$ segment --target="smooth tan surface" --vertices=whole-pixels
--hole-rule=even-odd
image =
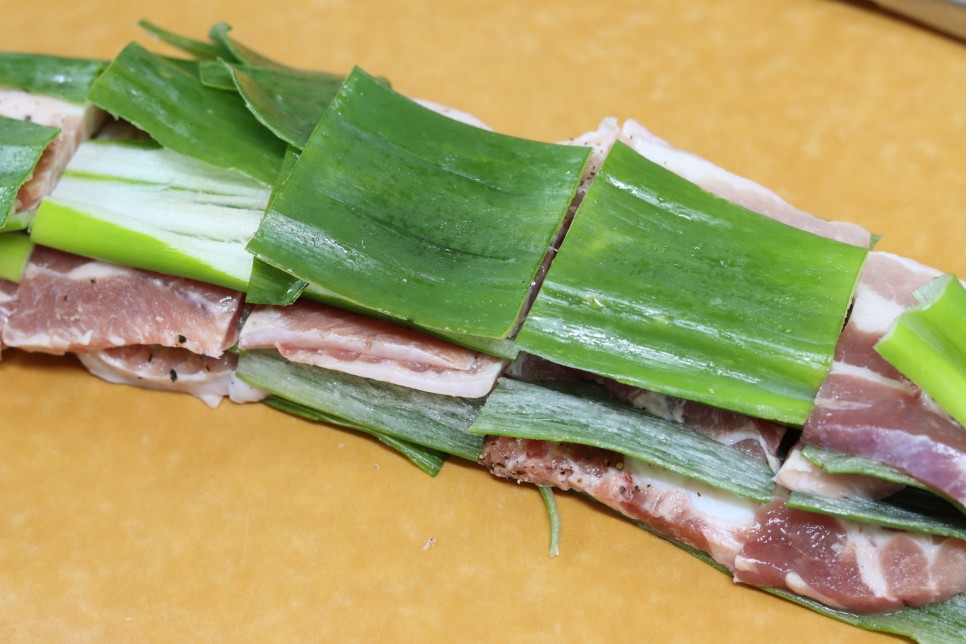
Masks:
[[[214,411],[186,396],[145,392],[102,383],[86,375],[73,359],[30,356],[7,350],[0,365],[0,640],[7,642],[461,641],[840,642],[886,641],[742,586],[644,532],[574,497],[560,498],[564,529],[560,558],[547,558],[547,523],[539,496],[531,489],[494,480],[480,468],[452,463],[434,480],[371,440],[294,419],[260,406],[225,405]],[[593,128],[602,117],[636,118],[665,138],[776,190],[794,204],[828,218],[850,218],[885,236],[882,247],[966,276],[961,208],[966,202],[966,46],[853,3],[806,0],[575,1],[401,2],[348,1],[159,3],[147,13],[145,2],[0,2],[2,48],[109,58],[132,38],[147,42],[134,24],[141,16],[199,37],[217,20],[232,22],[241,41],[294,65],[345,71],[355,64],[391,78],[398,90],[472,112],[500,131],[546,140],[564,139]]]

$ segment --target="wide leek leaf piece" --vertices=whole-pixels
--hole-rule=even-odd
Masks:
[[[294,415],[316,422],[343,427],[364,433],[372,436],[387,446],[397,451],[426,473],[435,476],[440,470],[446,458],[446,454],[433,450],[378,432],[352,424],[348,421],[321,413],[309,408],[276,396],[270,396],[264,400],[267,405]]]
[[[33,242],[72,253],[243,290],[248,286],[253,260],[244,247],[257,227],[269,198],[269,188],[238,172],[221,169],[160,147],[152,142],[124,142],[92,141],[81,145],[52,194],[41,203],[30,231]]]
[[[197,63],[166,59],[151,53],[136,43],[131,43],[117,57],[92,86],[88,96],[92,102],[116,116],[126,119],[148,133],[165,147],[217,167],[238,170],[267,185],[271,185],[277,176],[286,148],[285,144],[258,122],[237,94],[204,86],[200,80]]]
[[[146,20],[141,20],[137,24],[154,37],[196,58],[203,60],[215,60],[220,59],[232,61],[236,60],[230,51],[219,43],[196,40],[165,29]]]
[[[342,424],[377,432],[444,453],[476,461],[483,439],[466,431],[480,410],[480,402],[471,400],[427,393],[312,366],[290,362],[274,351],[258,351],[243,352],[239,358],[238,377],[252,385],[333,419],[342,419]]]
[[[12,232],[0,234],[0,280],[5,280],[19,283],[25,266],[33,247],[27,235],[19,232]]]
[[[924,494],[916,495],[916,502],[902,503],[902,499],[875,500],[862,497],[853,497],[831,498],[796,492],[792,492],[787,501],[788,507],[837,517],[854,521],[879,525],[892,529],[966,539],[966,519],[946,503],[942,508],[938,503],[930,504],[922,504]],[[905,495],[901,491],[897,497]],[[938,497],[931,497],[937,501]]]
[[[107,61],[80,59],[38,54],[12,53],[0,53],[0,85],[30,92],[59,98],[74,103],[83,103],[92,84],[107,64]]]
[[[8,216],[14,212],[19,190],[31,177],[45,149],[59,133],[59,129],[30,122],[0,117],[0,229],[4,229]]]
[[[256,256],[282,270],[362,308],[432,331],[505,339],[514,329],[532,282],[575,192],[590,149],[539,143],[488,132],[439,115],[396,93],[361,70],[355,69],[326,110],[290,176],[268,211],[249,247]]]
[[[607,376],[626,383],[754,416],[800,425],[806,420],[819,387],[831,364],[833,353],[866,251],[789,227],[706,192],[618,143],[611,151],[583,201],[517,339],[521,349],[565,365]]]
[[[711,440],[676,423],[664,420],[599,396],[594,392],[568,391],[502,378],[486,401],[477,419],[468,430],[472,433],[583,444],[614,451],[736,495],[763,503],[769,502],[774,491],[773,474],[768,466],[734,449]]]
[[[902,373],[919,386],[954,417],[961,425],[966,426],[966,288],[952,274],[946,274],[931,281],[914,293],[919,303],[901,314],[889,331],[875,346],[878,352]]]

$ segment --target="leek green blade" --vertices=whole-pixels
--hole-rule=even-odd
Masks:
[[[289,275],[256,258],[253,263],[250,277],[246,292],[246,302],[252,304],[289,305],[295,302],[301,295],[305,287],[305,283],[293,278]]]
[[[532,282],[575,192],[590,149],[538,143],[488,132],[441,116],[398,94],[357,68],[326,110],[290,176],[267,213],[249,248],[256,256],[293,275],[368,310],[429,330],[505,339],[515,327]]]
[[[251,111],[259,121],[283,140],[296,147],[303,148],[328,105],[343,83],[345,76],[318,72],[265,68],[246,65],[234,65],[229,67],[235,85]]]
[[[680,425],[584,392],[567,392],[534,384],[502,378],[486,401],[480,414],[468,431],[472,433],[583,444],[614,451],[736,495],[764,503],[770,501],[774,489],[773,474],[768,466],[732,448],[715,442]]]
[[[141,20],[137,24],[154,37],[198,59],[209,60],[217,59],[234,60],[231,52],[219,43],[202,41],[183,36],[160,27],[146,20]]]
[[[372,436],[389,447],[397,451],[426,473],[435,476],[440,470],[446,458],[445,454],[384,434],[353,425],[345,420],[325,415],[309,408],[275,396],[271,396],[263,401],[272,407],[303,418],[317,422],[346,427]]]
[[[934,279],[916,292],[917,305],[908,309],[898,318],[889,331],[875,346],[876,351],[908,378],[918,385],[956,419],[960,425],[966,426],[966,289],[951,273]]]
[[[800,425],[806,420],[819,387],[829,369],[855,283],[868,251],[800,231],[709,194],[618,142],[609,155],[581,205],[517,339],[520,349],[565,365],[607,376],[622,382],[754,416]]]
[[[270,196],[268,188],[240,173],[221,169],[154,145],[99,141],[81,144],[53,193],[41,203],[31,229],[31,239],[36,243],[85,256],[244,290],[249,281],[253,259],[244,246],[255,230]]]
[[[196,64],[173,61],[152,54],[136,43],[132,43],[123,50],[92,86],[88,96],[92,102],[109,112],[133,123],[167,148],[221,168],[238,170],[267,185],[273,184],[282,162],[285,145],[250,114],[241,98],[235,94],[204,86],[201,82]]]
[[[8,216],[14,211],[19,190],[30,178],[47,145],[58,135],[60,129],[30,122],[0,117],[0,225],[4,224]]]
[[[792,492],[787,501],[788,507],[865,523],[880,525],[892,529],[966,539],[966,516],[952,516],[948,513],[937,515],[918,509],[911,509],[887,500],[876,500],[860,497],[829,498],[796,492]]]
[[[230,67],[221,60],[214,61],[206,60],[199,62],[199,76],[202,84],[208,87],[223,90],[237,91]]]
[[[90,87],[107,64],[106,61],[71,58],[38,54],[14,53],[0,53],[0,85],[19,89],[33,93],[56,97],[74,103],[83,103]]]
[[[8,215],[5,221],[0,226],[0,233],[5,233],[9,232],[22,231],[27,229],[33,219],[34,211],[23,211]]]
[[[221,57],[225,60],[232,62],[236,61],[248,65],[281,70],[296,70],[265,56],[229,37],[228,32],[232,29],[229,24],[223,22],[213,25],[209,32],[209,38],[214,43],[229,54]]]
[[[307,365],[290,362],[273,351],[247,351],[240,356],[238,370],[239,378],[274,395],[316,411],[330,418],[342,419],[351,426],[381,433],[428,448],[474,461],[478,459],[482,438],[466,432],[479,410],[480,403],[472,400],[426,393]]]
[[[24,234],[17,232],[0,234],[0,280],[5,280],[13,282],[19,282],[33,246],[29,238]]]

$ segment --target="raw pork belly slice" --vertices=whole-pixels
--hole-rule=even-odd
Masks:
[[[432,393],[473,398],[485,396],[492,388],[505,365],[504,361],[464,348],[393,323],[307,301],[300,301],[288,307],[256,306],[246,320],[239,337],[239,346],[242,350],[273,348],[290,361],[307,364]]]
[[[0,352],[5,345],[2,340],[2,332],[12,312],[16,302],[18,286],[16,283],[6,280],[0,279]]]
[[[797,209],[786,202],[774,192],[752,181],[729,172],[694,154],[673,148],[669,143],[651,133],[641,125],[631,119],[623,124],[620,140],[654,163],[660,165],[709,192],[753,211],[802,230],[857,246],[868,248],[872,239],[870,233],[854,223],[827,221]]]
[[[881,252],[872,252],[859,281],[852,313],[837,346],[832,368],[818,395],[815,408],[804,426],[803,438],[806,443],[865,457],[887,464],[940,491],[966,506],[966,430],[876,353],[873,347],[904,309],[915,302],[912,292],[940,273],[908,259]]]
[[[43,153],[31,179],[20,188],[14,208],[14,212],[28,211],[36,207],[40,200],[51,191],[80,143],[90,137],[103,121],[105,113],[90,104],[80,105],[59,99],[8,88],[0,88],[0,115],[13,119],[28,120],[36,123],[60,128],[60,132]]]
[[[966,542],[957,539],[901,532],[788,508],[780,499],[759,511],[760,528],[745,545],[735,560],[736,580],[758,586],[779,588],[812,598],[832,607],[858,612],[891,612],[905,605],[919,606],[944,600],[966,589]]]
[[[124,267],[37,247],[28,262],[19,288],[17,304],[3,332],[3,340],[8,346],[54,354],[97,350],[138,344],[185,348],[197,354],[218,357],[235,342],[242,295],[234,291],[185,279]]]
[[[745,542],[755,531],[757,504],[610,451],[573,444],[490,436],[485,439],[480,461],[496,476],[540,485],[581,492],[631,518],[644,522],[663,535],[708,553],[719,563],[733,570],[735,558]]]
[[[149,389],[190,393],[212,407],[217,407],[223,397],[228,396],[235,402],[249,402],[250,398],[244,397],[240,399],[236,392],[235,370],[237,366],[237,356],[229,352],[217,358],[201,355],[179,348],[137,345],[78,353],[81,363],[93,374],[109,382],[132,385]]]

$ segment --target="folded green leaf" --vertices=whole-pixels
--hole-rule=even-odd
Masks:
[[[466,432],[479,410],[479,401],[432,394],[289,361],[273,351],[248,351],[239,356],[238,377],[252,385],[334,419],[340,419],[351,426],[377,432],[448,454],[474,461],[478,458],[483,439]]]
[[[199,76],[203,85],[220,90],[237,91],[231,69],[229,65],[220,60],[204,60],[199,62]]]
[[[478,417],[469,429],[470,433],[575,443],[606,449],[623,454],[742,497],[766,503],[771,499],[774,488],[771,469],[766,465],[730,447],[718,443],[679,425],[600,397],[590,389],[568,392],[552,388],[502,378],[486,401]]]
[[[137,24],[153,36],[170,45],[182,51],[199,59],[206,60],[222,59],[227,60],[234,60],[232,54],[228,49],[217,43],[197,40],[180,35],[162,28],[146,20],[141,20]]]
[[[902,373],[925,391],[962,425],[966,426],[966,288],[950,273],[933,280],[918,290],[915,295],[919,303],[908,309],[898,318],[889,331],[875,346],[876,350]]]
[[[229,56],[221,56],[225,61],[236,61],[243,64],[265,68],[284,70],[296,70],[265,56],[229,37],[228,32],[232,29],[229,24],[222,22],[213,25],[209,32],[209,37],[213,43],[229,53]]]
[[[287,306],[295,302],[302,294],[306,286],[305,282],[298,280],[261,260],[255,259],[253,263],[246,294],[246,302],[252,304],[263,304]]]
[[[451,120],[413,103],[358,69],[353,72],[323,116],[291,174],[249,246],[256,257],[367,310],[431,330],[504,339],[513,330],[538,269],[574,195],[589,149],[531,142],[489,132]]]
[[[60,129],[30,122],[7,118],[0,116],[0,226],[4,225],[8,217],[14,211],[19,190],[30,178],[45,149],[58,134]]]
[[[517,339],[521,349],[565,365],[604,375],[626,383],[750,415],[802,425],[812,408],[815,395],[828,370],[866,250],[807,233],[752,212],[706,192],[618,143],[609,155],[581,205]]]
[[[88,96],[91,101],[109,112],[133,123],[169,149],[221,168],[238,170],[267,185],[273,184],[282,162],[286,146],[251,115],[241,98],[235,94],[204,86],[200,80],[197,63],[171,60],[154,55],[133,42],[123,50],[92,86]]]
[[[0,280],[5,280],[13,282],[19,282],[33,246],[28,237],[20,232],[0,233]]]
[[[244,247],[257,227],[269,197],[269,189],[240,173],[214,167],[150,143],[95,141],[81,144],[53,193],[41,203],[31,229],[31,239],[36,243],[85,256],[244,290],[248,285],[253,259]]]
[[[106,61],[71,58],[38,54],[12,53],[0,53],[0,85],[19,89],[33,93],[56,97],[74,103],[83,103],[91,85],[107,64]]]
[[[405,441],[386,434],[370,430],[353,424],[346,420],[327,415],[299,404],[275,396],[271,396],[263,401],[268,405],[291,414],[316,422],[339,426],[358,431],[372,436],[389,447],[397,451],[429,475],[434,476],[439,472],[446,458],[446,454]]]

